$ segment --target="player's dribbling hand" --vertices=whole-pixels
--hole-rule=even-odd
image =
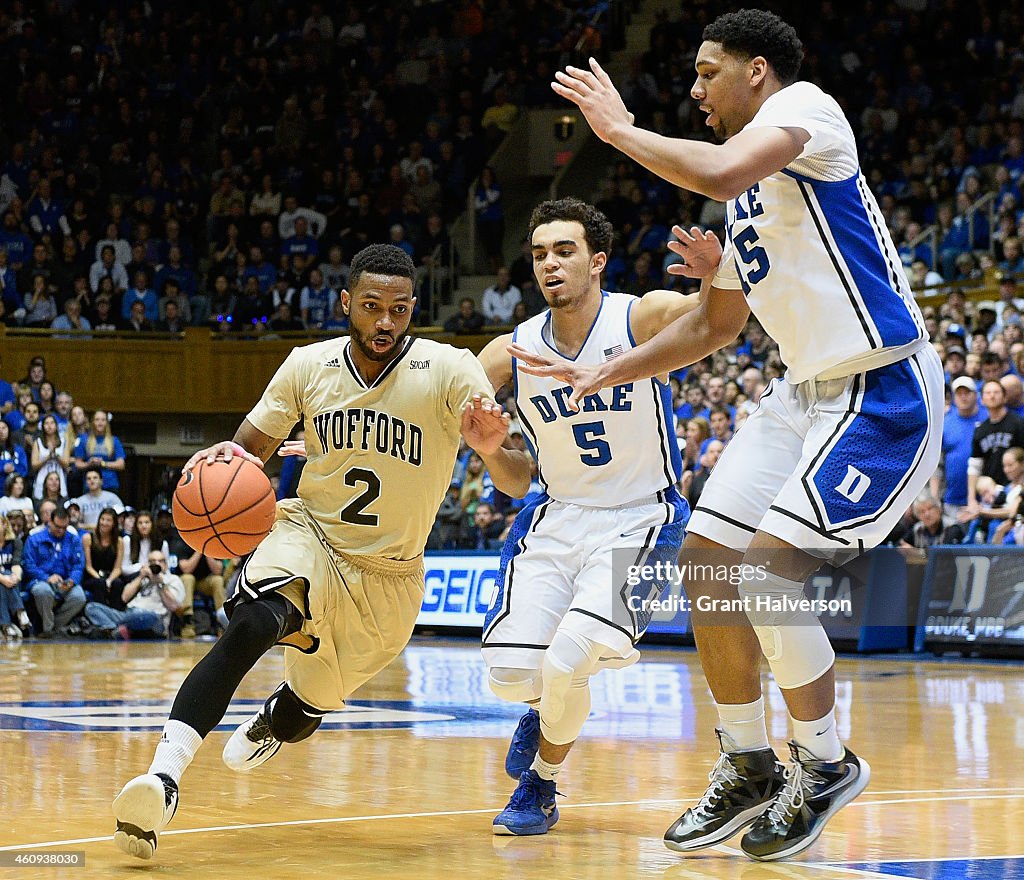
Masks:
[[[281,457],[297,456],[306,457],[306,450],[304,440],[294,440],[290,441],[284,441],[276,453]]]
[[[491,455],[500,448],[506,436],[510,420],[509,414],[503,411],[501,406],[495,402],[484,398],[479,394],[474,394],[463,410],[461,424],[461,433],[469,446],[482,455]]]
[[[593,131],[601,140],[611,143],[616,130],[632,126],[635,117],[627,109],[620,95],[607,74],[594,58],[589,58],[589,70],[570,66],[555,73],[556,82],[551,83],[552,89],[559,95],[577,105],[583,113]]]
[[[695,225],[688,232],[676,224],[672,229],[672,233],[678,240],[669,240],[666,245],[671,251],[684,259],[686,264],[671,264],[668,268],[669,274],[685,276],[691,278],[704,278],[715,273],[718,268],[722,254],[722,247],[716,235],[710,231],[703,231]]]
[[[527,350],[514,343],[507,345],[507,351],[520,362],[519,367],[523,372],[540,377],[554,378],[564,382],[572,387],[572,393],[568,400],[568,407],[574,411],[578,411],[583,397],[597,393],[604,385],[600,366],[584,365],[566,361],[556,361],[548,357]]]
[[[232,441],[223,441],[207,448],[194,453],[182,468],[182,473],[186,473],[198,464],[204,457],[208,464],[212,464],[217,460],[228,462],[236,455],[243,457],[262,468],[264,464],[262,460],[248,452],[240,445]]]

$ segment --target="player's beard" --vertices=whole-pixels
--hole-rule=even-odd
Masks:
[[[408,334],[408,330],[398,335],[376,332],[371,336],[366,336],[361,333],[354,326],[350,325],[350,339],[364,357],[375,362],[388,362],[398,356],[402,349],[402,345]],[[391,336],[394,340],[390,348],[383,351],[378,351],[373,348],[372,341],[375,337]]]

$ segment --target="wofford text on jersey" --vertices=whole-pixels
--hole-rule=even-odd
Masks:
[[[313,423],[324,455],[331,449],[346,450],[375,451],[418,466],[422,463],[422,428],[392,415],[366,408],[353,407],[319,414],[313,417]]]

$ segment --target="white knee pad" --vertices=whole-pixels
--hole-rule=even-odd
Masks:
[[[543,666],[543,682],[540,708],[541,728],[545,739],[552,744],[561,745],[572,742],[577,738],[590,711],[589,678],[596,670],[603,646],[567,629],[559,629],[545,652]]]
[[[806,604],[803,583],[784,578],[761,569],[742,581],[738,588],[740,597],[745,600],[745,610],[759,641],[764,654],[780,688],[795,689],[815,681],[829,670],[834,662],[835,654],[817,617]]]
[[[489,670],[488,683],[493,693],[501,699],[512,702],[535,702],[541,698],[541,680],[539,672],[534,669],[527,669],[496,667]]]

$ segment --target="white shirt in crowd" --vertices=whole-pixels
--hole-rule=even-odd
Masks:
[[[511,285],[504,291],[499,290],[495,284],[484,291],[482,302],[482,311],[488,324],[511,324],[515,307],[522,299],[521,293],[518,287]]]

